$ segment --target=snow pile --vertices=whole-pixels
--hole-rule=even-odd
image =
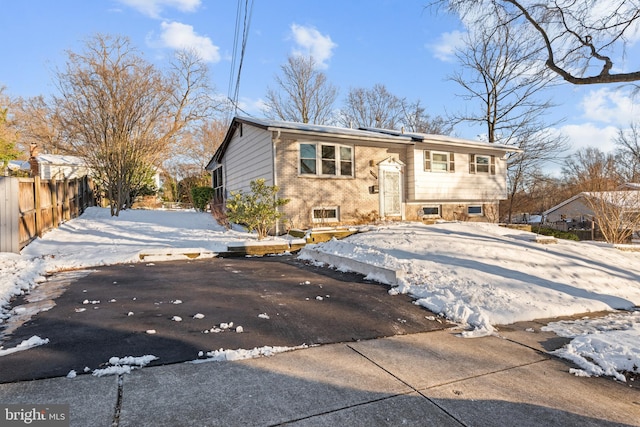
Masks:
[[[541,329],[545,331],[551,331],[562,337],[572,338],[571,342],[563,348],[556,350],[553,354],[572,361],[582,369],[572,370],[574,374],[582,376],[611,376],[625,383],[627,377],[622,373],[640,374],[640,311],[635,312],[614,314],[598,319],[586,318],[574,321],[563,321],[550,323]]]
[[[146,355],[138,357],[128,356],[122,358],[116,357],[111,357],[108,362],[111,366],[101,369],[94,370],[92,374],[94,376],[100,377],[108,375],[116,375],[127,374],[136,368],[141,368],[153,361],[158,359],[158,357],[151,355]]]
[[[200,357],[207,357],[204,359],[197,359],[190,362],[195,364],[209,362],[234,361],[262,357],[267,357],[272,356],[278,353],[308,348],[304,343],[303,345],[293,347],[275,346],[269,346],[257,347],[250,350],[243,349],[231,350],[222,349],[206,352],[207,353],[201,352],[197,355]]]
[[[0,252],[0,307],[6,306],[9,302],[12,296],[20,294],[38,284],[45,281],[46,265],[42,258],[34,258],[22,256],[17,254]],[[4,310],[0,308],[0,323],[8,317],[8,313]]]
[[[49,339],[47,338],[43,339],[35,335],[28,339],[29,340],[24,340],[19,344],[15,347],[7,349],[0,347],[0,357],[3,356],[25,350],[42,345],[49,344]]]
[[[314,250],[340,256],[374,266],[403,271],[398,286],[390,291],[391,294],[408,293],[416,299],[415,303],[468,327],[465,336],[482,336],[494,333],[496,325],[589,312],[631,308],[640,303],[640,253],[622,252],[607,245],[583,242],[560,241],[553,245],[542,245],[533,241],[535,234],[484,223],[443,223],[432,225],[402,223],[354,235],[340,241],[334,240],[307,247]],[[302,258],[309,258],[305,247],[300,254]],[[333,266],[339,269],[347,269],[346,264]]]
[[[234,324],[233,322],[223,322],[218,325],[212,327],[212,328],[204,330],[203,333],[207,334],[210,333],[218,333],[227,331],[231,331],[235,330],[236,333],[243,333],[244,331],[243,327],[242,326],[238,326],[234,329],[233,330]]]

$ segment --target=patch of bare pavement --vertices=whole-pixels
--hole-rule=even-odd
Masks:
[[[158,357],[149,366],[171,364],[206,357],[206,352],[221,349],[232,350],[271,346],[289,347],[358,341],[437,330],[450,326],[426,310],[412,303],[407,295],[389,296],[387,286],[365,281],[362,276],[308,265],[290,256],[253,258],[215,258],[203,260],[144,263],[110,266],[55,275],[31,294],[15,300],[12,305],[18,315],[4,326],[2,344],[7,350],[34,336],[50,340],[47,344],[0,357],[0,383],[65,376],[73,370],[80,374],[104,367],[111,357],[152,355]]]

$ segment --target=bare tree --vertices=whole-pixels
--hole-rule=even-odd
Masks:
[[[527,37],[532,33],[536,35],[535,43],[540,49],[539,61],[566,81],[578,85],[633,82],[640,80],[640,70],[625,72],[619,72],[623,67],[614,65],[613,57],[624,57],[624,52],[632,37],[637,33],[640,20],[640,2],[636,0],[620,0],[616,1],[604,0],[557,0],[542,2],[531,0],[435,0],[431,4],[444,6],[451,11],[457,12],[468,25],[479,27],[488,26],[519,27],[520,31],[510,31],[510,36],[514,42],[521,37]],[[522,27],[523,22],[528,24],[528,28]]]
[[[20,150],[16,147],[18,136],[9,115],[9,111],[12,101],[8,96],[4,95],[4,87],[0,87],[0,171],[5,175],[8,171],[7,167],[10,161],[18,158],[21,154]]]
[[[452,133],[453,127],[449,121],[440,116],[433,117],[427,113],[425,108],[422,106],[419,100],[413,103],[403,102],[403,107],[402,124],[408,132],[443,135],[448,135]]]
[[[403,100],[389,92],[384,84],[376,84],[373,88],[369,89],[363,88],[353,88],[349,91],[344,108],[340,110],[339,121],[343,126],[350,127],[372,127],[390,129],[398,129],[403,113]]]
[[[338,88],[328,81],[326,74],[319,70],[313,57],[307,56],[294,55],[289,57],[287,63],[281,67],[282,75],[276,75],[275,79],[278,89],[268,89],[267,93],[264,113],[269,118],[296,122],[318,124],[329,124],[333,118],[333,106],[338,94]]]
[[[229,125],[225,119],[211,119],[203,122],[184,133],[172,151],[173,155],[163,165],[164,172],[169,175],[168,188],[164,188],[164,194],[169,200],[176,201],[187,199],[191,202],[191,189],[196,186],[205,186],[210,184],[210,174],[204,169],[208,161],[221,143],[225,135]]]
[[[211,106],[208,96],[206,69],[193,52],[179,52],[170,72],[164,73],[144,60],[126,37],[98,35],[87,41],[85,51],[81,53],[68,52],[66,69],[57,73],[60,96],[54,98],[64,136],[71,145],[75,154],[84,158],[111,203],[111,214],[116,215],[132,202],[131,197],[148,181],[150,173],[163,162],[171,144],[188,125],[206,116]]]
[[[622,179],[618,169],[618,164],[613,154],[607,154],[596,148],[588,147],[577,151],[570,157],[566,159],[565,163],[562,170],[565,183],[572,188],[574,193],[585,192],[598,192],[614,190],[622,183]]]
[[[592,211],[594,215],[594,220],[603,236],[608,243],[617,244],[627,243],[634,233],[640,230],[640,191],[608,191],[604,192],[589,192],[583,193],[586,204]]]
[[[518,208],[515,195],[520,192],[529,176],[538,170],[541,164],[555,159],[559,153],[567,148],[566,138],[549,129],[557,123],[545,123],[541,120],[553,104],[542,96],[544,90],[550,82],[549,73],[534,67],[535,47],[528,39],[511,40],[509,27],[500,26],[481,28],[467,35],[464,45],[456,54],[461,66],[450,78],[465,90],[461,96],[472,105],[478,105],[475,109],[452,115],[451,120],[455,123],[467,123],[484,126],[487,142],[516,146],[524,151],[508,158],[508,186],[507,221],[510,222],[514,210]]]
[[[71,148],[68,143],[64,140],[62,132],[60,128],[60,124],[56,117],[55,106],[49,105],[43,96],[39,96],[20,100],[16,112],[16,124],[20,133],[20,144],[24,150],[32,144],[36,144],[42,153],[57,154],[61,154],[69,152]]]
[[[640,178],[640,123],[633,123],[626,129],[619,129],[615,140],[617,147],[616,153],[620,171],[626,181],[633,182],[637,182]]]

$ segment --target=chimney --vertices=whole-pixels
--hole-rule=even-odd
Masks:
[[[34,177],[39,176],[39,164],[36,158],[38,154],[37,148],[37,144],[32,142],[30,145],[30,156],[29,160],[30,168],[30,173],[31,177]]]

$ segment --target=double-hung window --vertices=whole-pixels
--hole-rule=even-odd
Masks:
[[[424,153],[424,167],[425,171],[432,172],[455,172],[455,157],[454,153],[450,152],[439,152],[435,151],[425,150]]]
[[[469,154],[469,173],[474,174],[488,174],[495,175],[495,155],[483,155]]]
[[[217,168],[212,171],[212,186],[214,190],[214,195],[213,199],[217,202],[221,202],[224,197],[224,186],[222,170],[222,165],[218,165]]]
[[[334,144],[306,143],[301,143],[299,147],[300,163],[300,175],[335,176],[354,176],[353,147]]]

